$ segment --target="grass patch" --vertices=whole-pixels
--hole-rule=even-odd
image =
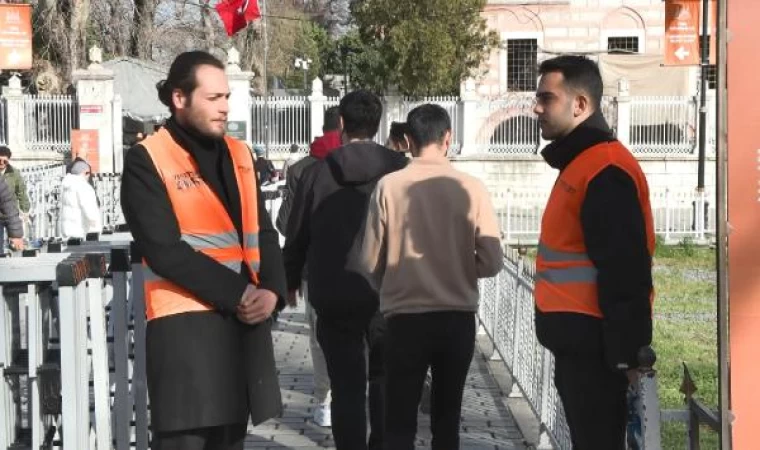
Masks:
[[[716,312],[717,302],[714,270],[715,266],[715,254],[713,249],[696,247],[686,242],[679,245],[667,247],[658,246],[654,260],[654,282],[656,294],[654,309],[654,345],[658,358],[656,365],[661,409],[681,409],[685,407],[680,389],[683,372],[682,362],[686,362],[698,390],[696,395],[704,404],[717,409],[718,400],[717,329]],[[662,429],[663,449],[686,449],[686,428],[684,424],[668,423]],[[700,434],[701,449],[719,449],[718,434],[704,427]]]

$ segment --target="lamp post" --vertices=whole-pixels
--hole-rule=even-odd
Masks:
[[[309,58],[301,59],[303,58],[296,58],[294,65],[297,69],[300,69],[304,71],[304,91],[307,91],[308,87],[308,81],[307,76],[309,67],[313,61]]]

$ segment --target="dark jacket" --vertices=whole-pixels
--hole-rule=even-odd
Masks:
[[[309,300],[321,319],[342,327],[353,329],[365,329],[372,315],[377,311],[379,300],[378,295],[362,275],[346,269],[350,253],[366,219],[369,198],[378,180],[389,173],[403,168],[407,162],[403,155],[369,141],[362,141],[346,145],[334,151],[322,161],[316,162],[306,169],[302,182],[298,188],[288,223],[284,251],[285,264],[289,289],[298,289],[304,264],[308,265],[308,276]]]
[[[157,274],[179,285],[214,307],[214,311],[180,314],[149,321],[147,332],[147,369],[153,430],[169,431],[247,422],[250,415],[253,423],[259,423],[278,414],[282,410],[269,321],[252,327],[241,323],[235,316],[236,307],[250,279],[246,272],[238,274],[192,248],[180,239],[179,227],[165,188],[145,148],[138,144],[127,153],[122,181],[122,208],[139,251]],[[194,157],[202,177],[223,203],[240,235],[242,228],[242,209],[231,157],[223,141],[203,139],[179,127],[172,119],[165,125],[176,141]],[[280,304],[284,304],[285,282],[278,234],[271,224],[264,201],[258,203],[259,217],[259,243],[261,258],[259,287],[277,293]],[[204,213],[200,205],[198,214]]]
[[[297,187],[300,183],[304,170],[320,159],[309,155],[290,166],[287,171],[285,188],[282,193],[283,197],[278,213],[276,221],[276,226],[282,235],[286,235],[288,221],[292,207],[293,201]]]
[[[6,229],[8,238],[23,238],[23,226],[19,214],[18,203],[16,198],[7,183],[0,178],[0,213],[2,216],[2,224]]]
[[[273,177],[276,171],[275,167],[271,161],[262,156],[255,159],[254,165],[257,172],[257,176],[261,184],[268,183]]]
[[[610,368],[638,367],[637,352],[643,346],[650,345],[652,338],[652,325],[650,299],[652,288],[651,258],[648,251],[645,223],[634,181],[623,169],[610,165],[594,177],[589,183],[581,211],[581,223],[588,254],[596,269],[599,305],[604,315],[603,319],[575,313],[542,313],[536,309],[536,330],[540,343],[556,354],[573,355],[598,355],[604,358]],[[549,165],[561,171],[583,151],[600,143],[615,140],[601,114],[595,114],[566,137],[547,146],[542,154]]]
[[[26,186],[21,173],[12,166],[8,165],[5,172],[2,177],[8,185],[18,202],[18,206],[20,211],[25,213],[29,211],[30,207],[30,201],[27,192]]]

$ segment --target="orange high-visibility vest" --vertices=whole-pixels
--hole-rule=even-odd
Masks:
[[[599,144],[584,151],[573,160],[559,175],[551,193],[543,216],[536,265],[536,281],[534,293],[537,307],[541,312],[572,312],[603,318],[598,302],[597,271],[587,254],[581,222],[581,210],[586,194],[589,182],[606,167],[613,165],[625,171],[635,183],[647,233],[647,245],[650,255],[654,253],[655,235],[647,181],[638,163],[631,153],[618,141]]]
[[[146,149],[166,187],[173,210],[179,225],[182,240],[198,251],[212,258],[235,271],[240,271],[243,266],[249,271],[254,284],[258,284],[260,257],[258,242],[259,223],[255,172],[251,153],[244,143],[229,137],[224,138],[230,152],[238,185],[242,210],[242,224],[244,236],[242,241],[226,209],[217,196],[201,176],[196,162],[191,155],[176,142],[164,127],[157,132],[141,142]],[[143,259],[143,266],[147,319],[151,320],[171,315],[196,311],[209,311],[213,308],[179,286],[155,274]]]

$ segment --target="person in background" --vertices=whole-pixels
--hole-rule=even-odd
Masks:
[[[259,181],[261,185],[267,184],[272,180],[276,173],[276,170],[272,162],[266,158],[264,146],[259,145],[254,146],[254,151],[256,158],[254,165],[257,172]]]
[[[299,150],[299,146],[295,143],[291,145],[288,159],[283,163],[281,174],[281,179],[287,179],[287,173],[290,167],[294,164],[301,159],[298,154]]]
[[[383,353],[385,326],[383,317],[378,313],[378,295],[361,275],[348,270],[346,266],[354,247],[354,241],[363,228],[370,195],[376,183],[383,175],[403,168],[407,162],[404,155],[372,142],[379,128],[383,108],[380,99],[369,91],[357,90],[342,97],[339,108],[342,127],[343,146],[333,151],[323,160],[315,162],[306,170],[296,194],[288,222],[284,252],[289,301],[293,303],[302,284],[304,266],[308,265],[307,281],[309,300],[317,313],[317,338],[324,353],[331,385],[331,410],[332,430],[337,450],[374,450],[382,448],[383,423],[384,373]],[[367,434],[367,408],[371,430],[368,443]],[[369,408],[366,399],[369,390]],[[365,355],[365,345],[369,350]]]
[[[2,219],[0,222],[0,254],[3,254],[5,250],[5,234],[7,234],[11,249],[16,250],[24,250],[23,231],[23,225],[19,214],[18,203],[10,188],[6,182],[0,179],[0,216]]]
[[[65,239],[77,238],[84,239],[88,233],[100,233],[102,229],[101,216],[95,192],[89,184],[88,180],[91,175],[91,169],[89,164],[82,159],[73,163],[62,181],[61,200],[61,226],[62,234]]]
[[[30,209],[30,202],[25,183],[21,174],[10,162],[12,155],[11,149],[5,146],[0,146],[0,176],[6,183],[11,190],[17,201],[20,212],[23,219],[28,213]],[[1,221],[3,216],[0,216]]]
[[[406,122],[392,122],[391,125],[388,138],[385,146],[391,149],[402,153],[406,153],[410,152],[410,141],[408,135],[408,128]]]
[[[338,106],[326,109],[324,115],[323,136],[317,137],[311,145],[310,154],[292,165],[287,173],[283,202],[278,213],[276,226],[284,236],[287,232],[287,224],[295,194],[301,183],[302,176],[306,169],[316,162],[322,160],[331,152],[341,146],[340,136],[341,132]],[[309,341],[314,371],[315,397],[318,406],[314,409],[313,420],[318,426],[331,427],[330,390],[330,383],[323,351],[317,339],[316,333],[317,325],[317,315],[309,300],[307,281],[307,268],[304,267],[300,292],[301,296],[305,303],[305,313],[306,319],[309,324]]]
[[[411,110],[407,121],[414,157],[406,168],[385,176],[378,182],[370,200],[360,255],[355,264],[380,294],[380,311],[387,319],[387,336],[385,345],[386,393],[385,450],[415,450],[418,408],[428,368],[432,374],[431,425],[433,450],[459,449],[459,428],[464,387],[474,351],[478,298],[478,278],[494,277],[502,268],[503,258],[498,221],[486,186],[478,179],[455,169],[446,156],[451,143],[451,121],[447,111],[438,105],[426,104]]]

